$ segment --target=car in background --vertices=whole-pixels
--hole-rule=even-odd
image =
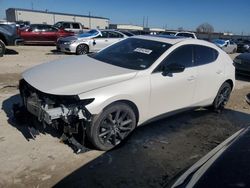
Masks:
[[[240,42],[239,42],[237,46],[237,50],[239,53],[250,52],[250,41],[248,40],[244,40]]]
[[[250,169],[250,152],[249,148],[250,138],[250,128],[249,127],[240,130],[227,139],[216,147],[206,155],[193,165],[181,175],[179,177],[175,177],[173,182],[168,185],[168,187],[175,188],[218,188],[241,187],[250,187],[250,181],[249,177]]]
[[[213,43],[222,49],[227,53],[236,53],[237,51],[237,44],[231,40],[215,39],[213,39],[212,42]]]
[[[84,27],[81,23],[77,22],[69,22],[62,21],[58,22],[55,24],[53,26],[59,29],[63,29],[67,31],[73,32],[77,34],[79,34],[85,32],[89,30],[88,28],[84,28]]]
[[[74,33],[73,32],[65,31],[66,30],[56,28],[50,25],[44,24],[32,24],[27,27],[28,28],[20,29],[20,33],[19,31],[21,37],[24,41],[24,44],[38,44],[55,45],[58,39],[58,38],[70,36],[74,35]]]
[[[57,60],[50,63],[42,64],[25,71],[22,75],[19,88],[26,109],[43,123],[57,127],[59,122],[66,134],[70,136],[77,134],[86,135],[93,145],[100,150],[109,150],[121,143],[136,127],[161,117],[185,110],[203,106],[218,111],[222,111],[229,99],[235,83],[235,70],[231,58],[222,50],[212,43],[201,40],[177,37],[172,38],[152,36],[133,36],[120,41],[96,53]],[[104,34],[114,34],[110,31],[106,30]],[[85,126],[79,130],[78,126]],[[93,38],[91,43],[98,38]]]
[[[130,32],[134,34],[135,35],[148,35],[151,33],[149,31],[139,30],[131,30]]]
[[[165,32],[160,32],[160,35],[166,35],[175,36],[184,37],[197,39],[197,37],[195,33],[191,32],[187,32],[181,31],[182,32],[172,31],[163,31]]]
[[[16,45],[23,42],[23,41],[18,34],[18,28],[17,28],[15,23],[3,22],[1,22],[0,25],[0,57],[1,57],[5,54],[6,48],[6,46]]]
[[[63,52],[70,53],[74,53],[78,55],[86,54],[90,52],[96,52],[110,45],[122,40],[126,38],[128,38],[128,36],[121,32],[114,30],[99,30],[93,29],[88,32],[74,36],[69,37],[61,38],[57,41],[57,50]]]
[[[234,62],[235,67],[237,75],[238,74],[246,75],[250,76],[250,53],[243,53],[235,57]]]

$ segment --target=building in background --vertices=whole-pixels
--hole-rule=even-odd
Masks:
[[[129,24],[110,24],[109,27],[111,29],[126,30],[135,30],[142,31],[145,29],[141,26]]]
[[[109,20],[108,18],[93,16],[82,15],[70,14],[54,12],[46,11],[31,10],[27,9],[14,8],[10,8],[6,10],[6,15],[7,21],[11,22],[24,21],[28,21],[32,24],[48,24],[52,25],[59,21],[80,22],[84,27],[92,29],[105,29],[109,27]]]

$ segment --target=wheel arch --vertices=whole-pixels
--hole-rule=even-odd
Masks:
[[[88,47],[88,54],[90,50],[90,47],[88,43],[82,42],[78,44],[77,44],[76,48],[75,48],[77,52],[77,48],[81,45],[84,45]]]
[[[3,41],[5,45],[7,45],[7,41],[5,36],[1,33],[0,34],[0,40],[2,40]]]
[[[232,80],[231,79],[227,79],[229,80],[224,81],[230,84],[232,90],[234,88],[234,84]]]
[[[138,108],[135,103],[129,100],[123,99],[125,100],[120,100],[114,101],[106,106],[105,106],[103,110],[111,105],[113,105],[117,103],[122,103],[126,104],[130,107],[132,107],[130,108],[134,111],[136,118],[136,123],[138,123],[139,119],[139,112]]]

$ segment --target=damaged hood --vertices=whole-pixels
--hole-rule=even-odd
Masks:
[[[39,90],[45,93],[57,95],[75,95],[106,86],[127,80],[132,78],[136,75],[137,71],[116,66],[105,63],[94,59],[85,55],[77,56],[42,64],[29,69],[23,73],[23,77],[30,85]]]

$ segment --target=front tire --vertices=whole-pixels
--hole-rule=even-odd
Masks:
[[[89,126],[87,131],[88,137],[90,141],[97,149],[106,151],[111,149],[118,145],[133,131],[136,126],[136,117],[134,112],[131,107],[124,103],[114,103],[116,104],[111,105],[104,109],[102,113],[96,116],[93,120],[92,124]]]
[[[90,53],[89,52],[89,47],[85,44],[81,44],[77,46],[76,51],[76,55],[82,55]]]
[[[225,107],[225,106],[227,103],[230,97],[230,96],[232,89],[231,85],[227,82],[226,82],[224,83],[223,83],[219,90],[215,99],[214,100],[212,107],[213,110],[217,112],[221,112]]]
[[[5,48],[5,44],[1,39],[0,41],[0,57],[1,57],[5,54],[6,46]]]

